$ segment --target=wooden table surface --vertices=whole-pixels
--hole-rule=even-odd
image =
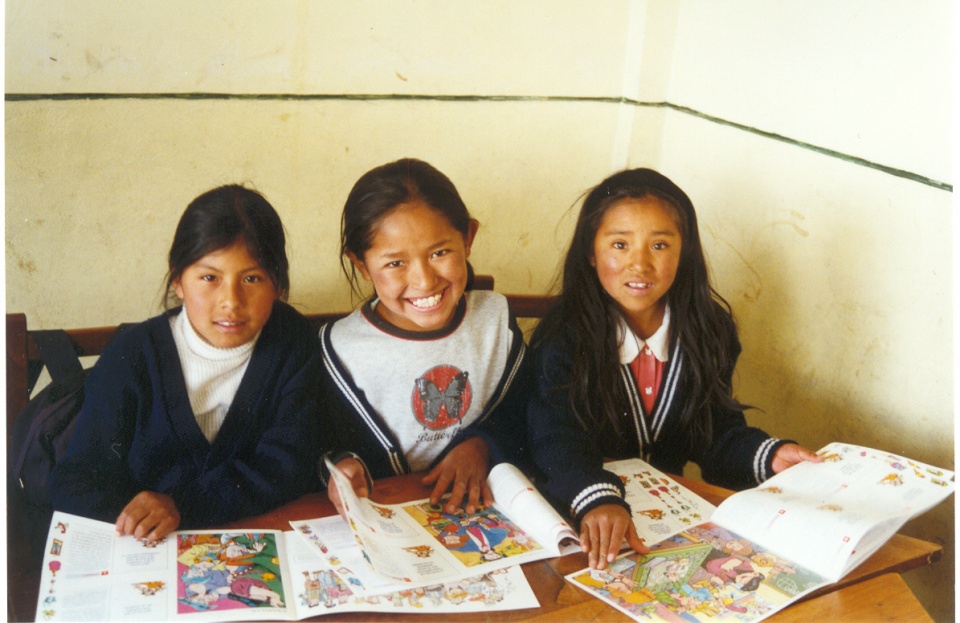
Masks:
[[[924,621],[930,620],[898,574],[939,560],[942,551],[939,545],[897,534],[871,557],[839,582],[823,588],[771,617],[771,621],[803,621],[814,620]],[[523,566],[523,570],[541,605],[539,609],[462,614],[457,614],[457,620],[462,622],[527,621],[564,623],[581,621],[600,622],[630,622],[629,617],[566,582],[564,576],[587,566],[585,554],[577,553],[558,558],[530,563]],[[233,522],[223,528],[252,528],[290,530],[289,521],[318,518],[335,514],[335,509],[324,494],[310,494],[266,514]],[[33,621],[39,586],[40,561],[30,568],[23,565],[8,565],[8,611],[16,620]],[[419,483],[420,475],[408,475],[378,481],[372,499],[384,503],[396,503],[429,497],[430,490]],[[365,613],[332,613],[307,620],[327,621],[413,621],[427,619],[423,614]],[[733,492],[676,476],[677,481],[716,506]],[[436,620],[443,620],[445,615],[430,615]]]

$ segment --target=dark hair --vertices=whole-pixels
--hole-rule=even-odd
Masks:
[[[671,339],[679,339],[690,374],[691,385],[682,410],[681,424],[691,432],[690,443],[708,442],[712,436],[711,407],[717,405],[739,409],[745,408],[732,398],[728,383],[730,362],[738,353],[731,352],[730,333],[733,326],[729,304],[711,287],[700,240],[695,210],[688,196],[668,178],[651,169],[631,169],[614,174],[589,191],[583,203],[563,266],[561,293],[555,306],[546,314],[530,341],[535,348],[541,346],[549,337],[560,334],[571,341],[572,363],[572,382],[565,389],[576,416],[587,430],[607,423],[619,434],[622,425],[617,406],[625,403],[624,389],[615,379],[619,378],[618,340],[619,308],[603,287],[590,260],[594,252],[594,240],[605,211],[621,200],[657,197],[671,208],[682,239],[681,254],[675,280],[666,296],[671,310]]]
[[[431,165],[418,159],[406,158],[376,167],[359,178],[349,194],[343,209],[341,228],[341,266],[355,294],[362,296],[355,266],[347,258],[347,252],[362,260],[370,247],[381,219],[398,205],[419,200],[446,218],[465,238],[469,236],[471,217],[455,186],[448,177]],[[472,288],[473,270],[468,261],[468,278],[467,289]]]
[[[255,259],[269,276],[281,299],[285,300],[289,290],[288,260],[285,249],[285,234],[279,215],[267,200],[257,192],[238,185],[226,185],[203,193],[189,204],[179,221],[169,253],[165,305],[179,302],[173,291],[173,283],[181,277],[184,270],[207,254],[230,246],[238,241],[243,242],[251,256]]]

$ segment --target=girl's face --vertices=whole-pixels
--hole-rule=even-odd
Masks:
[[[193,328],[205,341],[218,348],[229,348],[239,346],[255,338],[269,319],[273,306],[279,295],[269,275],[251,255],[242,241],[238,241],[229,246],[209,253],[185,269],[180,277],[173,282],[175,293],[181,299]]]
[[[595,267],[601,285],[617,304],[632,330],[643,339],[649,338],[661,325],[666,305],[665,296],[675,280],[681,254],[682,240],[672,207],[656,197],[649,196],[637,199],[623,199],[610,206],[603,215],[594,239],[593,255],[589,262]]]
[[[379,220],[370,247],[361,259],[348,252],[348,256],[365,280],[372,282],[380,302],[376,308],[379,315],[395,327],[409,331],[424,332],[441,329],[451,321],[467,284],[467,260],[478,223],[472,220],[467,237],[454,228],[448,219],[421,200],[417,199],[395,207]]]

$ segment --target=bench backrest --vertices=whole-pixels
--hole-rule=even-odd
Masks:
[[[42,364],[37,346],[28,328],[26,314],[9,312],[6,316],[6,333],[7,367],[6,375],[7,421],[8,440],[16,416],[29,402],[30,386]],[[117,326],[106,327],[71,329],[66,331],[79,357],[99,355],[115,331]],[[551,296],[506,294],[510,308],[518,319],[540,319],[555,299]],[[343,317],[350,312],[330,312],[306,315],[318,331],[323,323]],[[493,289],[493,277],[478,274],[475,278],[475,289]]]

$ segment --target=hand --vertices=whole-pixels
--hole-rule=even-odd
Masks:
[[[777,449],[772,462],[772,468],[774,473],[778,473],[795,464],[805,461],[816,463],[822,462],[824,459],[812,451],[797,444],[790,443],[783,445]]]
[[[362,462],[352,457],[348,457],[337,462],[335,466],[349,479],[354,492],[360,498],[369,497],[370,493],[366,476],[365,469]],[[334,479],[331,477],[328,484],[328,497],[342,517],[345,516],[340,495]]]
[[[650,552],[638,535],[629,512],[622,506],[615,504],[604,504],[590,510],[582,519],[580,529],[581,550],[588,555],[589,567],[603,570],[607,564],[614,561],[624,540],[637,552],[642,554]]]
[[[466,493],[467,499],[466,513],[473,514],[481,500],[488,505],[493,502],[493,494],[487,482],[489,451],[485,441],[479,437],[472,437],[455,446],[421,481],[426,485],[435,485],[430,497],[430,504],[439,504],[442,496],[452,484],[451,495],[445,509],[446,513],[456,513]]]
[[[116,521],[115,525],[118,536],[131,535],[153,541],[159,540],[178,527],[180,523],[180,515],[172,498],[168,495],[149,491],[142,491],[133,498],[121,512]]]

